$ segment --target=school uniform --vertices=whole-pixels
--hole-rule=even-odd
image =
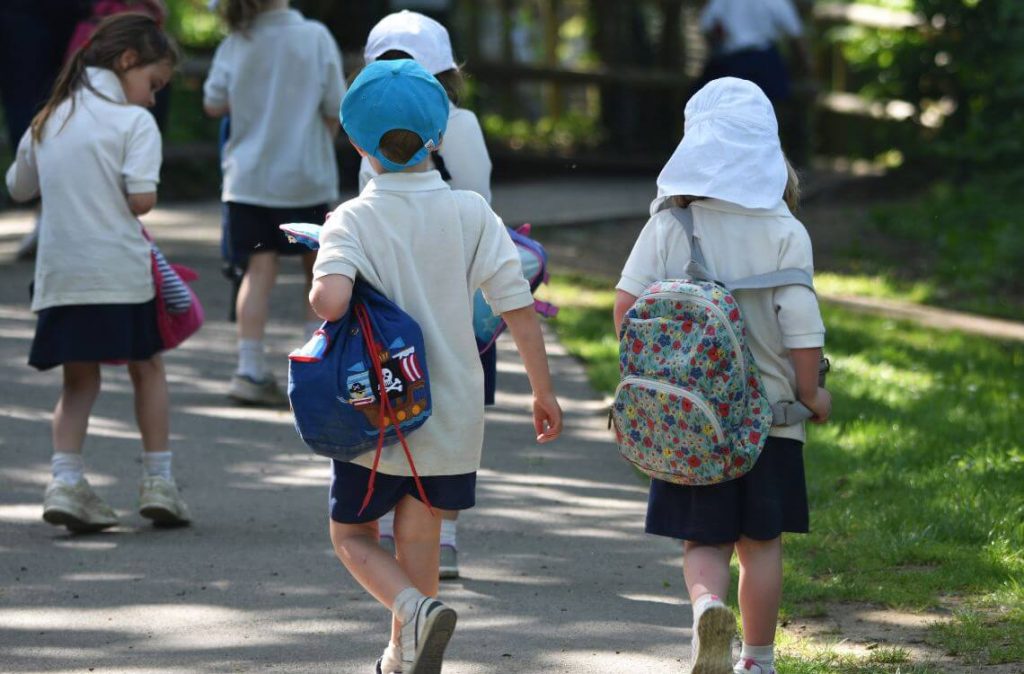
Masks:
[[[779,101],[787,99],[791,93],[790,80],[786,65],[775,43],[782,37],[798,38],[804,33],[800,18],[791,0],[760,0],[753,2],[746,0],[711,0],[702,12],[699,25],[704,34],[721,34],[722,42],[718,50],[711,55],[701,76],[695,86],[694,92],[713,79],[730,76],[752,81],[762,89],[770,100]]]
[[[226,202],[233,259],[243,260],[253,252],[271,251],[284,254],[301,254],[309,250],[299,244],[291,244],[277,226],[287,222],[323,223],[330,203],[338,200],[338,172],[333,139],[323,118],[335,118],[345,89],[339,50],[329,31],[321,23],[306,19],[297,10],[285,9],[260,13],[246,32],[232,33],[218,46],[204,88],[204,104],[209,107],[230,109],[231,131],[222,151],[222,201]]]
[[[363,279],[404,309],[420,325],[424,336],[433,402],[432,418],[408,438],[412,455],[431,502],[441,508],[459,510],[473,506],[473,486],[480,461],[484,427],[483,405],[484,383],[471,322],[473,294],[479,287],[496,314],[533,305],[529,284],[523,277],[519,256],[502,222],[478,193],[451,189],[436,171],[412,173],[386,173],[373,179],[358,197],[342,204],[331,216],[324,228],[313,277],[336,274]],[[399,488],[375,488],[374,500],[361,517],[357,516],[359,503],[345,494],[355,483],[360,499],[365,492],[365,470],[373,467],[372,451],[350,463],[334,462],[331,517],[340,522],[369,521],[390,510],[406,492],[417,497],[410,469],[400,445],[383,449],[378,468],[382,478],[402,478]],[[439,476],[446,477],[443,493],[460,495],[459,499],[440,498],[436,503],[428,485]]]
[[[432,166],[438,169],[443,179],[455,190],[468,190],[480,194],[489,204],[491,200],[490,178],[492,166],[478,119],[472,111],[460,108],[449,102],[448,124],[440,152],[431,153]],[[495,404],[497,372],[497,349],[494,345],[479,354],[484,374],[484,404],[488,406]],[[359,187],[360,193],[377,174],[364,156],[361,161],[359,173]],[[482,345],[478,343],[478,351]]]
[[[20,141],[15,162],[6,175],[9,192],[16,200],[26,200],[44,193],[31,306],[38,316],[29,362],[39,370],[74,361],[146,360],[162,349],[156,322],[150,243],[143,236],[140,222],[129,209],[126,194],[156,192],[162,158],[160,134],[152,117],[143,107],[128,104],[118,76],[112,71],[91,67],[85,72],[92,87],[81,87],[72,98],[60,104],[44,127],[41,142],[34,142],[29,129]]]

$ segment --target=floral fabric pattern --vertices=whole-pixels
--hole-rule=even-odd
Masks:
[[[611,411],[621,456],[651,477],[678,484],[707,485],[734,479],[748,472],[757,460],[772,423],[772,414],[757,367],[746,343],[743,320],[736,299],[720,284],[682,280],[667,280],[654,283],[645,290],[627,314],[620,344],[620,372],[622,377]]]

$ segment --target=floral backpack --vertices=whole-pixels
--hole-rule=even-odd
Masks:
[[[758,368],[747,345],[744,324],[734,291],[801,285],[814,289],[809,275],[801,269],[785,269],[726,283],[715,281],[706,269],[689,210],[676,208],[671,210],[689,236],[692,251],[686,279],[658,281],[646,288],[625,316],[620,343],[620,380],[610,412],[621,456],[650,477],[682,485],[710,485],[738,478],[753,468],[772,425],[792,425],[812,416],[810,410],[798,402],[769,404]]]

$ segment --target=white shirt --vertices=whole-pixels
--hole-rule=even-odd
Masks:
[[[772,45],[784,36],[795,37],[802,35],[802,26],[800,18],[791,0],[711,0],[701,14],[700,23],[701,30],[706,33],[711,32],[719,24],[724,32],[723,53],[731,53],[747,49],[763,49]]]
[[[533,299],[528,283],[523,277],[518,253],[502,222],[478,193],[451,189],[435,170],[422,173],[386,173],[376,177],[359,196],[340,205],[323,228],[313,277],[337,274],[365,280],[418,321],[424,336],[433,408],[431,418],[408,438],[418,472],[423,475],[456,475],[478,470],[484,432],[483,375],[472,327],[472,296],[480,287],[495,314],[532,305]],[[393,475],[412,475],[400,444],[383,450],[379,471]],[[354,462],[370,469],[373,451]]]
[[[754,210],[716,199],[704,199],[690,203],[697,235],[709,272],[724,282],[794,266],[813,275],[812,247],[807,231],[782,202],[776,208]],[[746,327],[748,344],[761,373],[771,403],[796,400],[795,372],[788,351],[795,348],[823,347],[825,330],[814,291],[802,286],[787,286],[770,290],[737,291],[736,295]],[[667,208],[652,216],[639,236],[625,265],[617,288],[638,297],[647,286],[658,280],[686,277],[685,270],[690,258],[690,244],[685,230]],[[785,427],[774,427],[768,435],[804,441],[803,424]]]
[[[470,190],[483,196],[487,202],[491,202],[490,180],[492,165],[485,143],[482,130],[475,114],[471,111],[459,108],[450,103],[448,123],[439,152],[451,177],[449,184],[454,190]],[[359,173],[359,189],[361,192],[376,175],[365,156],[361,161]]]
[[[128,104],[120,81],[113,71],[89,67],[86,74],[93,89],[83,85],[74,95],[74,111],[71,98],[59,105],[44,127],[41,142],[34,142],[29,128],[19,143],[15,162],[5,176],[12,198],[25,201],[41,194],[42,200],[32,311],[65,305],[147,302],[154,297],[149,244],[142,235],[140,222],[129,210],[126,194],[156,192],[162,158],[160,134],[151,114],[142,107]]]
[[[338,198],[338,172],[333,140],[323,118],[337,118],[345,89],[339,50],[327,28],[318,22],[306,19],[296,10],[275,10],[259,14],[246,34],[233,32],[218,46],[204,88],[204,104],[209,107],[230,107],[231,131],[222,159],[223,181],[222,200],[266,207],[303,207],[332,202]]]

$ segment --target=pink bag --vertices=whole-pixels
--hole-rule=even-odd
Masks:
[[[191,268],[182,265],[170,264],[171,268],[185,284],[191,297],[191,303],[186,311],[179,313],[173,313],[169,311],[163,297],[162,288],[164,282],[158,266],[155,248],[151,253],[153,279],[156,292],[157,324],[164,350],[175,348],[199,330],[204,321],[204,312],[198,297],[188,284],[198,279],[198,274]],[[152,239],[144,229],[143,235],[152,243]]]

